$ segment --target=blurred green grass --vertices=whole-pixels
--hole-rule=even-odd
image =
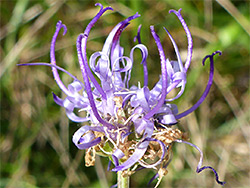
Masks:
[[[172,1],[168,0],[150,1],[113,1],[65,1],[57,0],[35,1],[1,1],[1,31],[0,35],[1,43],[0,53],[1,57],[0,70],[1,83],[0,92],[1,101],[0,110],[1,133],[0,138],[1,164],[0,187],[104,187],[113,185],[116,181],[115,173],[106,171],[108,159],[97,158],[95,167],[84,167],[84,151],[78,151],[71,141],[72,134],[81,125],[68,121],[64,110],[55,104],[52,98],[52,91],[59,95],[63,95],[54,81],[51,71],[48,67],[17,67],[16,64],[30,62],[49,62],[50,41],[53,35],[57,21],[61,19],[68,28],[68,32],[65,37],[60,34],[56,46],[56,56],[58,65],[63,67],[81,79],[81,74],[78,67],[75,43],[78,34],[82,32],[90,20],[97,13],[98,8],[93,5],[98,2],[111,6],[115,9],[104,14],[92,30],[88,43],[88,57],[94,52],[101,49],[106,37],[116,23],[137,12],[141,13],[141,17],[131,23],[121,36],[121,43],[127,55],[134,44],[132,39],[136,34],[138,25],[142,23],[142,42],[148,47],[149,53],[148,62],[150,78],[149,83],[150,88],[157,82],[160,73],[158,52],[149,30],[149,25],[155,25],[156,30],[161,39],[167,57],[175,59],[174,51],[171,43],[162,27],[165,26],[173,36],[181,52],[183,60],[186,56],[187,43],[185,33],[176,17],[172,14],[168,14],[168,10],[182,8],[182,14],[192,33],[194,42],[194,49],[193,60],[188,74],[187,87],[183,96],[176,101],[179,111],[183,111],[196,102],[204,90],[208,76],[208,64],[204,68],[201,64],[202,58],[216,50],[221,50],[223,55],[216,58],[214,84],[209,96],[196,112],[181,120],[178,126],[181,130],[188,132],[191,141],[203,149],[205,155],[204,164],[211,165],[217,169],[221,179],[227,182],[226,187],[249,187],[250,164],[249,155],[250,140],[249,80],[249,43],[249,15],[250,1],[221,1],[216,2],[211,0],[201,1]],[[219,187],[214,180],[214,175],[207,170],[198,175],[195,172],[199,157],[198,153],[191,148],[180,144],[175,144],[173,152],[174,156],[167,175],[159,187]],[[145,187],[154,172],[146,170],[137,173],[131,177],[131,187]],[[143,80],[142,69],[138,62],[134,67],[132,80],[134,84]],[[70,83],[70,78],[66,74],[61,74],[62,80],[66,83]]]

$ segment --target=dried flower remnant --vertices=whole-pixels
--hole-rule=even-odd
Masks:
[[[108,10],[113,10],[109,7],[105,8],[100,4],[96,4],[101,7],[98,13],[87,26],[83,34],[79,35],[76,42],[78,59],[84,82],[81,81],[67,71],[57,66],[55,56],[55,43],[60,30],[64,29],[63,36],[67,31],[66,27],[60,20],[56,26],[56,30],[51,43],[51,49],[50,53],[51,63],[42,63],[20,64],[23,65],[43,65],[52,67],[53,76],[59,87],[67,96],[64,100],[53,94],[54,101],[59,105],[65,108],[68,118],[75,122],[81,123],[85,122],[90,124],[82,127],[75,132],[73,136],[73,142],[80,149],[86,149],[85,162],[87,167],[95,164],[95,155],[97,154],[108,157],[115,167],[111,170],[115,172],[122,171],[123,176],[129,176],[139,170],[146,168],[150,168],[155,169],[158,173],[152,178],[150,182],[159,177],[156,187],[158,186],[163,176],[167,174],[167,167],[171,160],[171,149],[175,142],[187,144],[195,148],[199,151],[201,156],[197,168],[197,173],[209,168],[215,173],[216,181],[222,185],[226,182],[220,182],[217,173],[211,166],[206,166],[202,167],[203,153],[196,145],[186,141],[186,135],[171,125],[177,124],[178,120],[192,112],[204,101],[212,85],[214,68],[213,61],[213,57],[217,54],[221,55],[221,51],[217,51],[207,56],[203,60],[203,65],[206,59],[210,59],[210,71],[209,80],[205,90],[201,97],[195,105],[182,113],[178,113],[177,105],[168,103],[180,97],[184,91],[186,82],[186,74],[191,62],[193,44],[190,32],[184,20],[181,15],[181,9],[178,11],[172,10],[168,11],[175,14],[181,23],[186,33],[188,41],[187,59],[185,63],[182,62],[177,45],[168,30],[164,28],[167,34],[171,40],[177,56],[177,61],[172,61],[166,58],[158,35],[156,33],[153,26],[150,27],[151,33],[156,43],[159,53],[161,65],[161,74],[159,80],[154,87],[150,90],[148,86],[148,80],[147,61],[148,51],[146,46],[142,44],[140,36],[141,25],[139,26],[137,36],[134,38],[139,42],[131,50],[129,56],[124,56],[124,50],[120,45],[119,39],[124,29],[128,26],[130,21],[140,16],[138,13],[117,24],[110,33],[107,38],[102,50],[94,53],[90,57],[88,62],[86,51],[87,40],[91,29],[100,17]],[[144,85],[130,86],[131,71],[134,63],[133,54],[136,48],[141,51],[142,58],[141,62],[144,72]],[[58,70],[63,71],[73,78],[73,82],[66,87],[59,77]],[[176,88],[180,88],[176,96],[172,98],[167,98],[167,94]],[[81,111],[86,111],[86,117],[80,117],[74,113],[75,108]],[[93,73],[99,78],[100,84],[95,78]]]

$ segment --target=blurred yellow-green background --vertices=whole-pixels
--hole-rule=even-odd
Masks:
[[[163,28],[167,28],[174,38],[181,52],[182,60],[186,59],[187,43],[185,32],[176,16],[168,13],[169,10],[182,8],[182,14],[192,33],[194,44],[194,51],[191,66],[188,72],[187,87],[182,97],[175,101],[181,112],[188,108],[198,100],[206,86],[209,68],[208,64],[203,67],[201,63],[204,56],[218,50],[223,52],[222,56],[216,56],[214,83],[209,95],[205,101],[196,111],[180,121],[178,128],[188,133],[191,141],[202,149],[204,153],[204,165],[210,165],[217,169],[221,179],[227,182],[225,187],[250,187],[250,132],[249,121],[250,117],[249,108],[249,74],[250,20],[249,22],[250,1],[208,0],[189,1],[177,0],[140,1],[110,0],[103,1],[57,0],[32,1],[26,0],[13,1],[0,0],[1,16],[1,31],[0,35],[1,43],[0,53],[1,57],[0,69],[1,83],[1,114],[0,118],[1,128],[0,142],[1,160],[1,172],[0,187],[107,187],[116,183],[115,173],[106,171],[108,159],[96,157],[96,167],[84,167],[84,151],[77,150],[71,140],[73,133],[79,128],[80,124],[69,121],[65,114],[65,110],[54,103],[52,96],[52,91],[60,96],[65,97],[56,84],[49,67],[16,67],[17,63],[40,62],[49,62],[50,42],[54,32],[57,21],[61,20],[68,28],[68,33],[63,37],[61,31],[56,44],[56,52],[57,64],[80,78],[81,74],[78,65],[75,43],[77,37],[85,28],[88,23],[98,11],[99,7],[94,7],[95,3],[99,2],[106,6],[111,6],[115,9],[104,14],[92,30],[88,42],[88,57],[94,52],[100,50],[108,34],[115,25],[127,17],[139,12],[141,17],[131,22],[121,36],[121,44],[124,48],[127,56],[134,44],[133,39],[137,32],[137,27],[142,23],[142,41],[148,48],[149,87],[152,88],[159,78],[160,70],[160,62],[157,49],[149,30],[149,25],[154,25],[157,32],[161,39],[167,58],[176,59],[173,47]],[[173,148],[173,160],[168,169],[168,173],[159,187],[221,187],[215,183],[214,174],[208,170],[199,174],[195,172],[199,157],[199,153],[189,146],[176,143]],[[131,177],[131,187],[145,187],[155,172],[151,170],[142,170]],[[132,72],[132,83],[136,84],[144,79],[141,65],[136,63]],[[65,74],[60,75],[65,84],[69,84],[73,80]],[[140,61],[138,51],[138,63]]]

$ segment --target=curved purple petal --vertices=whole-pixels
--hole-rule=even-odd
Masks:
[[[155,40],[156,44],[158,48],[159,53],[161,61],[161,66],[162,78],[161,76],[162,82],[162,91],[161,96],[156,106],[143,117],[146,119],[148,119],[154,115],[164,103],[165,97],[166,99],[167,89],[167,70],[165,60],[166,60],[164,52],[158,35],[155,33],[154,28],[153,26],[150,26],[151,32]]]
[[[164,26],[164,28],[167,33],[169,37],[170,38],[175,50],[178,62],[178,70],[180,70],[172,75],[169,74],[167,75],[172,77],[169,79],[173,79],[174,83],[176,81],[180,81],[181,85],[179,83],[177,86],[178,88],[179,84],[181,87],[181,89],[179,93],[174,97],[170,99],[166,99],[165,101],[172,101],[180,97],[183,93],[185,88],[186,80],[186,72],[183,66],[178,48],[173,38],[166,28]],[[168,68],[168,63],[167,66]],[[169,62],[168,60],[167,62]],[[175,70],[175,67],[174,68]]]
[[[210,169],[214,172],[216,179],[217,183],[223,185],[227,182],[225,182],[219,181],[219,177],[218,174],[215,169],[210,166],[203,166],[202,168],[203,158],[203,153],[199,147],[189,142],[187,142],[183,140],[175,140],[175,142],[180,143],[184,143],[189,145],[197,149],[200,153],[200,158],[199,163],[198,163],[196,172],[199,173],[204,170],[209,168]]]
[[[82,34],[78,37],[77,44],[77,45],[81,47],[77,49],[78,53],[78,54],[82,54],[80,55],[82,59],[83,60],[79,61],[81,72],[82,70],[83,77],[86,76],[87,76],[85,79],[89,77],[92,82],[104,99],[106,99],[106,95],[105,93],[96,80],[93,75],[88,65],[87,57],[86,53],[86,49],[87,39],[90,31],[93,26],[102,15],[102,14],[108,10],[114,10],[110,7],[106,7],[108,8],[103,9],[103,6],[99,3],[95,4],[101,7],[101,8],[97,15],[95,16],[87,26],[84,32],[84,34]],[[85,72],[87,73],[84,73]]]
[[[56,30],[53,36],[51,43],[50,54],[51,64],[56,65],[55,52],[55,46],[56,40],[60,30],[61,30],[62,27],[64,30],[63,36],[65,33],[66,35],[67,30],[66,26],[60,21],[58,21],[56,26]],[[61,80],[57,70],[55,67],[52,67],[52,70],[54,78],[61,90],[67,95],[69,94],[68,90],[65,86]]]
[[[129,17],[123,21],[118,24],[114,29],[116,28],[118,30],[116,30],[114,35],[113,38],[111,45],[111,64],[113,63],[112,59],[113,60],[112,56],[113,58],[113,53],[118,43],[120,36],[122,32],[126,27],[129,23],[129,21],[130,21],[139,17],[140,16],[137,12],[135,15]]]
[[[176,114],[176,119],[179,119],[185,116],[186,116],[198,108],[200,105],[205,99],[209,92],[213,81],[214,67],[214,62],[213,57],[218,53],[220,56],[221,54],[221,52],[219,51],[217,51],[215,52],[210,55],[206,56],[203,60],[203,66],[205,61],[208,57],[210,61],[210,73],[208,82],[204,92],[203,93],[201,97],[197,102],[197,103],[187,110],[177,115]]]
[[[110,159],[108,163],[107,171],[110,171],[110,169],[112,161]]]
[[[112,46],[112,43],[113,45],[115,38],[117,42],[117,37],[119,37],[118,34],[119,32],[119,36],[124,28],[128,25],[129,21],[130,21],[140,16],[138,13],[134,15],[130,17],[129,17],[116,25],[109,34],[102,49],[102,52],[109,56],[110,55],[110,51]]]
[[[187,71],[190,65],[192,57],[193,44],[192,37],[190,31],[187,26],[187,25],[182,17],[181,13],[181,9],[179,9],[178,12],[174,10],[170,10],[169,13],[173,13],[172,12],[177,16],[181,23],[186,33],[188,41],[188,49],[187,58],[185,64],[185,71]]]
[[[77,46],[78,58],[80,65],[80,66],[82,73],[85,85],[86,93],[87,93],[90,105],[95,116],[98,121],[105,126],[111,129],[115,128],[114,127],[113,125],[103,120],[100,116],[97,109],[93,96],[92,91],[89,80],[86,65],[88,68],[87,61],[88,60],[84,59],[84,58],[81,51],[81,42],[85,35],[81,34],[80,34],[77,39]],[[105,96],[106,98],[106,93]],[[86,57],[86,54],[85,55]]]
[[[63,107],[63,99],[59,98],[57,95],[52,92],[53,96],[53,98],[56,103],[57,104]]]
[[[115,26],[109,35],[103,47],[103,52],[107,53],[108,56],[110,53],[111,67],[113,68],[115,62],[117,58],[123,56],[123,48],[120,47],[119,43],[119,39],[122,32],[128,25],[130,21],[140,16],[137,12],[135,15],[129,17],[121,22]],[[124,85],[122,81],[122,77],[120,73],[118,72],[114,73],[114,75],[115,79],[114,84],[116,87],[124,87]],[[118,70],[120,69],[119,64],[120,63],[116,63],[115,65],[115,69]]]
[[[140,34],[142,25],[141,23],[138,27],[137,34],[134,38],[134,42],[136,42],[136,39],[140,45],[141,43],[141,39]]]
[[[77,116],[73,111],[75,107],[75,104],[74,104],[66,98],[67,99],[63,100],[57,96],[53,93],[51,94],[53,94],[53,98],[56,103],[61,106],[66,108],[66,114],[70,120],[74,121],[75,122],[85,122],[90,120],[90,118],[86,117],[85,118]]]
[[[59,70],[66,73],[67,74],[76,81],[79,81],[77,82],[81,83],[82,86],[84,86],[82,82],[80,81],[74,76],[69,72],[62,68],[56,65],[48,63],[27,63],[23,64],[17,64],[17,66],[48,66]]]

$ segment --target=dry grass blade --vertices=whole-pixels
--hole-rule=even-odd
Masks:
[[[1,63],[0,66],[0,79],[6,71],[12,66],[13,66],[18,62],[18,58],[24,49],[32,45],[30,45],[33,41],[32,39],[37,31],[42,28],[55,13],[59,8],[63,5],[64,1],[59,0],[54,4],[47,10],[42,14],[37,19],[34,24],[30,27],[29,31],[22,36],[22,37],[8,53]]]
[[[229,15],[230,13],[235,20],[236,18],[236,20],[248,34],[250,37],[250,21],[245,18],[244,15],[241,14],[238,10],[233,4],[233,3],[228,0],[215,0],[227,11],[228,11]]]

